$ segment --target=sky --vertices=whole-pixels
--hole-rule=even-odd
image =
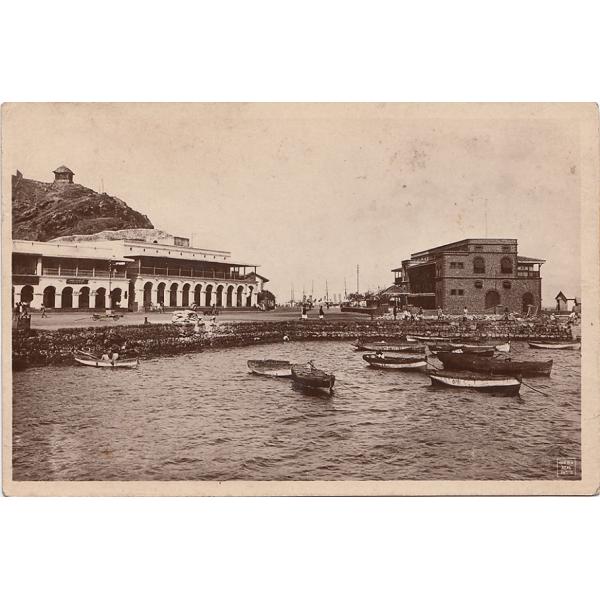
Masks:
[[[394,282],[391,271],[413,252],[469,237],[518,238],[520,255],[547,259],[542,269],[543,305],[550,305],[560,289],[568,296],[580,295],[580,143],[575,121],[535,105],[505,106],[466,105],[330,104],[15,104],[4,107],[3,173],[21,171],[26,178],[52,181],[52,170],[63,163],[74,171],[76,182],[96,190],[103,189],[149,217],[156,228],[191,238],[194,246],[232,251],[232,260],[256,264],[280,303],[290,299],[292,285],[297,299],[304,293],[324,296],[326,283],[331,294],[356,291],[356,266],[360,265],[360,291],[387,287]]]

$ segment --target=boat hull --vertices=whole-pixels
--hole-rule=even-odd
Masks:
[[[85,366],[95,367],[102,368],[135,368],[139,365],[139,361],[137,359],[133,360],[125,360],[117,361],[114,363],[111,361],[106,361],[91,359],[92,358],[87,359],[75,357],[74,358],[76,362]]]
[[[315,390],[328,390],[331,394],[335,381],[335,376],[324,372],[309,365],[292,365],[292,379],[294,383],[303,388]]]
[[[550,376],[553,364],[553,360],[545,361],[523,361],[503,360],[473,356],[463,355],[452,353],[438,353],[437,358],[444,364],[444,368],[450,370],[466,370],[496,374],[538,376]]]
[[[399,353],[420,353],[424,352],[425,348],[423,345],[405,345],[383,344],[374,342],[376,343],[362,343],[354,344],[353,348],[358,351],[362,351],[375,352],[377,351]]]
[[[451,372],[438,371],[429,373],[433,385],[447,387],[473,390],[501,395],[513,396],[518,394],[521,386],[521,381],[515,377],[507,376],[476,376],[472,374],[455,373]]]
[[[537,349],[543,349],[572,350],[576,350],[580,349],[581,345],[579,342],[575,343],[559,343],[537,342],[528,342],[530,348]]]
[[[253,374],[270,377],[292,377],[291,363],[287,361],[265,360],[249,360],[247,363],[248,367]]]
[[[405,358],[387,357],[383,358],[379,358],[374,355],[363,355],[363,359],[368,363],[370,367],[381,369],[413,370],[419,370],[425,368],[427,364],[426,357]]]

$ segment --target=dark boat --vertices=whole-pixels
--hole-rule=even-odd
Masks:
[[[430,345],[427,345],[432,354],[436,355],[443,352],[458,354],[483,356],[484,357],[492,357],[495,351],[493,347],[462,346],[456,347],[456,345],[446,344],[434,344]]]
[[[438,371],[429,371],[429,375],[432,381],[432,385],[437,385],[458,388],[477,390],[477,391],[495,393],[501,395],[513,396],[518,394],[521,386],[521,378],[509,375],[496,375],[473,373],[462,371],[436,370]]]
[[[441,352],[436,356],[443,364],[445,369],[454,370],[465,370],[489,373],[494,374],[504,374],[538,376],[550,376],[553,364],[553,360],[543,361],[522,361],[509,359],[487,358],[474,355],[445,352]]]
[[[408,357],[404,356],[378,356],[375,354],[363,354],[363,359],[372,367],[383,369],[396,369],[413,370],[425,368],[427,363],[425,355]]]
[[[306,364],[296,364],[291,367],[293,382],[305,388],[315,390],[321,390],[326,389],[332,393],[335,380],[335,376],[318,369],[310,362]]]

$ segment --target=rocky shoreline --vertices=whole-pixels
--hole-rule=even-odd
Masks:
[[[33,330],[26,332],[13,332],[12,349],[13,370],[49,365],[73,365],[72,353],[77,350],[84,350],[98,355],[117,344],[123,356],[145,358],[196,352],[211,348],[223,348],[272,343],[302,341],[354,340],[358,337],[372,339],[403,336],[409,334],[465,337],[479,335],[494,339],[549,339],[558,340],[571,339],[571,328],[544,323],[488,321],[470,322],[464,326],[460,323],[431,322],[383,321],[360,322],[350,321],[301,321],[273,322],[220,322],[211,334],[194,334],[193,329],[169,324],[158,324],[50,330]]]

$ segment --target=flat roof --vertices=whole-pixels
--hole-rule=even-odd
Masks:
[[[427,250],[422,251],[411,254],[411,257],[417,257],[421,255],[425,255],[436,251],[449,250],[457,246],[468,244],[482,245],[511,244],[517,244],[517,239],[507,238],[468,238],[462,240],[431,248]]]

